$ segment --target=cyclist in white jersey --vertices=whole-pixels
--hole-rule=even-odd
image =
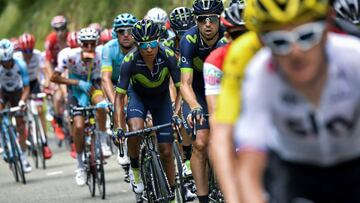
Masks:
[[[267,159],[269,168],[266,179],[271,201],[280,203],[305,202],[327,203],[336,202],[360,202],[360,174],[360,122],[359,118],[360,102],[360,73],[358,56],[360,55],[360,41],[355,38],[331,33],[327,31],[326,17],[328,9],[327,1],[300,0],[292,1],[288,0],[281,4],[276,0],[255,0],[257,4],[250,4],[258,16],[264,17],[253,18],[254,26],[266,47],[259,52],[252,60],[248,66],[243,89],[243,110],[237,126],[235,139],[238,150],[237,176],[240,183],[239,190],[244,202],[265,202],[262,186],[262,177]],[[296,8],[292,14],[288,9],[292,6]],[[277,7],[269,8],[269,1]],[[279,13],[286,17],[278,19]]]
[[[14,53],[14,57],[22,58],[27,64],[27,69],[29,77],[30,91],[31,94],[37,94],[41,92],[39,79],[40,73],[45,67],[44,61],[39,50],[34,49],[35,43],[35,37],[31,34],[25,33],[20,36],[18,40],[19,46],[20,51]],[[37,108],[41,122],[42,122],[42,126],[46,126],[45,116],[43,112],[43,100],[38,98],[36,102],[37,104]],[[49,159],[52,157],[52,153],[48,145],[47,140],[47,136],[45,135],[44,146],[43,150],[45,159]],[[45,134],[46,133],[44,129]]]
[[[78,37],[81,47],[72,49],[67,54],[63,59],[59,58],[58,65],[53,76],[51,78],[52,82],[63,84],[67,84],[69,92],[68,97],[68,103],[73,106],[86,106],[90,105],[90,102],[99,107],[106,107],[107,104],[100,86],[101,77],[100,79],[101,51],[95,48],[99,38],[98,32],[91,28],[85,28],[79,31]],[[84,138],[83,132],[84,124],[83,116],[81,112],[74,112],[73,125],[73,138],[76,148],[78,165],[76,172],[76,182],[79,186],[83,186],[86,182],[86,174],[82,157]],[[102,108],[97,110],[98,131],[104,156],[110,156],[111,152],[106,142],[107,140],[107,136],[105,124],[106,118],[106,112]],[[61,76],[61,75],[67,68],[68,72],[68,78]]]

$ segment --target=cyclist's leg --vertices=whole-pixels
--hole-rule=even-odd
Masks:
[[[175,190],[175,168],[173,156],[172,144],[174,140],[172,127],[168,127],[163,129],[162,129],[157,132],[157,138],[160,156],[161,161],[168,179],[170,186]],[[150,111],[152,115],[153,121],[154,126],[163,124],[171,122],[172,116],[172,107],[170,97],[169,95],[159,98],[148,103]]]
[[[136,93],[131,90],[128,93],[129,98],[127,110],[127,121],[130,131],[134,131],[138,130],[143,129],[147,111],[143,103]],[[135,136],[137,137],[131,137],[127,139],[128,148],[128,152],[130,159],[131,172],[130,173],[130,181],[133,187],[133,189],[136,193],[140,193],[143,189],[143,185],[135,185],[135,188],[133,183],[140,184],[140,175],[139,156],[141,137]]]
[[[99,135],[103,153],[104,156],[107,157],[111,156],[111,152],[110,148],[107,143],[107,135],[108,137],[106,130],[106,122],[107,116],[106,109],[100,108],[101,109],[97,109],[96,115],[98,127],[98,135]],[[92,103],[96,105],[97,104],[100,102],[105,100],[104,94],[103,94],[102,90],[98,89],[96,89],[92,94],[91,99]]]
[[[64,99],[63,99],[65,95],[63,95],[63,91],[61,89],[60,84],[55,91],[53,97],[54,115],[55,123],[54,130],[56,134],[60,140],[63,140],[65,135],[62,129],[63,123],[63,119],[64,103]]]
[[[191,159],[191,167],[197,190],[197,194],[200,202],[206,202],[208,198],[208,172],[207,163],[208,159],[207,148],[209,141],[209,124],[207,120],[201,126],[198,122],[196,126],[197,131],[196,137],[194,137],[193,144],[192,154]],[[207,111],[205,99],[198,97],[197,96],[197,100],[204,110],[207,115]],[[185,117],[190,113],[190,109],[186,102],[184,102],[182,108],[183,106],[183,113]]]

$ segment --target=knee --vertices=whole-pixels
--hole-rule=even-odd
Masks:
[[[160,144],[159,147],[159,152],[162,160],[169,161],[171,162],[173,157],[172,154],[172,148],[170,144]],[[160,146],[161,145],[163,146]]]

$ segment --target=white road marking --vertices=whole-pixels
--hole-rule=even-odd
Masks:
[[[46,173],[46,176],[51,176],[58,175],[63,173],[63,171],[56,171],[52,172]]]

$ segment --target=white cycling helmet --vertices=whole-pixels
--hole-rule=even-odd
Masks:
[[[10,40],[6,39],[2,39],[0,42],[0,61],[7,61],[13,58],[14,49],[14,45],[12,44]]]
[[[99,38],[99,32],[92,28],[84,28],[80,30],[78,34],[78,43],[81,44],[82,44],[83,41],[94,41],[98,42]]]
[[[146,19],[150,19],[151,20],[155,23],[157,23],[165,25],[168,20],[168,16],[165,10],[162,9],[158,7],[154,7],[148,11],[146,15]]]

